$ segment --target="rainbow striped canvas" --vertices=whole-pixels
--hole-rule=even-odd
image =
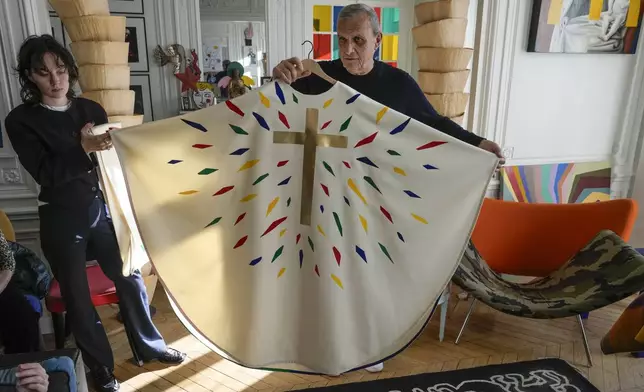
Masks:
[[[533,203],[585,203],[608,200],[610,199],[611,168],[609,162],[595,162],[593,163],[568,163],[522,166],[507,166],[502,169],[502,200]]]

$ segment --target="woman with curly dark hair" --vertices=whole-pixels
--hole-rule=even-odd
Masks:
[[[94,136],[91,131],[93,126],[108,123],[106,112],[99,104],[89,100],[75,97],[72,88],[78,77],[78,69],[70,52],[49,35],[28,38],[20,48],[17,68],[23,104],[14,109],[5,120],[6,131],[21,163],[40,186],[39,203],[40,233],[42,249],[59,283],[66,306],[68,322],[99,391],[118,391],[119,385],[113,375],[114,360],[107,336],[91,300],[85,268],[88,247],[92,249],[102,270],[114,282],[119,296],[121,312],[131,345],[142,361],[158,360],[170,364],[180,364],[185,358],[184,354],[168,347],[151,320],[145,287],[140,274],[136,273],[126,277],[122,273],[123,264],[113,226],[99,186],[95,153],[111,148],[110,135]]]

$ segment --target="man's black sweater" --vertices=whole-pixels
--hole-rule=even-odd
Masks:
[[[87,99],[77,98],[72,100],[70,108],[61,112],[48,109],[40,105],[23,104],[14,109],[5,119],[5,128],[14,150],[23,166],[41,187],[39,198],[41,202],[66,208],[78,208],[86,210],[99,191],[98,178],[95,164],[81,146],[80,130],[90,121],[98,125],[107,123],[107,115],[100,105]]]
[[[439,115],[431,105],[418,85],[410,75],[401,70],[379,61],[375,61],[374,67],[368,74],[359,76],[350,74],[343,66],[340,60],[318,62],[323,71],[332,78],[349,86],[360,93],[386,106],[451,136],[476,146],[484,139],[466,130],[446,117]],[[320,94],[330,89],[331,85],[315,74],[295,81],[292,85],[294,89],[304,94]]]

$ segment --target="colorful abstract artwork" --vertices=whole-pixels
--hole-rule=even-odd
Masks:
[[[644,0],[534,0],[528,45],[528,51],[532,52],[553,53],[590,53],[635,54],[640,33],[642,17],[644,10]]]
[[[235,99],[182,116],[115,131],[111,133],[121,170],[127,183],[127,194],[118,198],[125,203],[131,202],[140,235],[155,269],[184,325],[208,346],[230,360],[249,367],[338,374],[379,361],[400,351],[421,331],[460,260],[498,160],[492,155],[452,138],[372,100],[339,82],[322,95],[302,95],[283,83],[271,82]]]
[[[597,163],[568,163],[522,166],[510,166],[502,168],[502,200],[533,203],[587,203],[610,200],[611,169],[609,162],[599,162]]]
[[[342,5],[313,5],[313,41],[314,47],[313,54],[313,58],[317,60],[334,60],[340,58],[340,44],[337,33],[338,21],[338,17],[343,7]],[[381,47],[376,51],[374,59],[383,61],[397,68],[398,61],[398,53],[400,26],[400,9],[393,7],[373,7],[380,21],[380,25],[383,36]]]

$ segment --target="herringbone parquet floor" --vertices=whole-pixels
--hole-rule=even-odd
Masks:
[[[183,366],[169,368],[159,364],[149,364],[140,369],[130,361],[131,354],[122,325],[115,320],[116,308],[103,306],[99,311],[109,335],[115,355],[117,366],[115,373],[122,382],[122,392],[138,390],[152,392],[167,391],[176,392],[285,391],[430,372],[435,372],[549,357],[559,357],[570,362],[603,392],[620,391],[625,392],[644,391],[644,361],[625,355],[603,356],[600,351],[599,341],[628,304],[630,299],[592,313],[586,323],[595,366],[588,368],[577,322],[573,319],[540,321],[516,318],[496,312],[482,305],[477,308],[461,343],[457,346],[453,343],[468,308],[468,302],[459,302],[455,296],[451,300],[445,342],[438,341],[438,317],[434,318],[422,336],[409,348],[386,364],[383,373],[373,374],[362,371],[339,377],[326,377],[267,372],[242,368],[222,359],[190,335],[175,316],[162,290],[157,289],[153,304],[159,309],[154,321],[172,347],[188,352],[189,358]]]

